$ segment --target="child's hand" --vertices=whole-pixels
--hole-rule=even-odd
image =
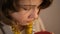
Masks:
[[[53,31],[52,34],[54,34]]]

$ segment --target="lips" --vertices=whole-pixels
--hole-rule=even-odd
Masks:
[[[34,21],[25,21],[27,22],[20,24],[23,25],[28,25]]]

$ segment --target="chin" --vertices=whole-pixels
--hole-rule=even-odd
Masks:
[[[23,23],[19,25],[25,26],[30,24],[29,23],[25,23],[24,25]]]
[[[25,26],[30,24],[31,22],[32,21],[28,21],[24,22],[19,22],[18,21],[19,25]]]

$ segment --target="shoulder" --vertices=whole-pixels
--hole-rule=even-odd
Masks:
[[[3,34],[2,29],[3,26],[0,22],[0,34]]]
[[[1,34],[4,33],[9,34],[13,34],[13,33],[9,25],[7,25],[2,22],[2,24],[0,21],[0,32]]]

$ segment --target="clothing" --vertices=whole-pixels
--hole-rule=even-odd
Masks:
[[[13,32],[11,30],[10,26],[0,22],[1,26],[0,24],[0,34],[13,34]]]
[[[12,31],[11,26],[7,25],[3,23],[2,22],[0,23],[1,25],[0,26],[2,26],[2,29],[1,29],[1,27],[0,27],[0,34],[3,34],[4,33],[4,34],[13,34],[13,31]],[[39,22],[37,22],[37,20],[34,21],[34,23],[33,23],[33,33],[32,34],[36,32],[39,32],[40,31],[40,26],[39,26],[40,25]],[[25,34],[25,30],[23,30],[21,31],[22,34]],[[3,29],[3,31],[2,30]],[[4,31],[4,32],[3,31]]]

